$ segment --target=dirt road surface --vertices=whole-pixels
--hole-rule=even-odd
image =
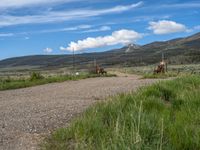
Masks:
[[[117,94],[118,93],[134,91],[139,87],[156,82],[158,80],[148,79],[139,79],[139,76],[131,75],[126,76],[120,75],[119,77],[99,78],[92,78],[83,80],[75,81],[69,81],[61,83],[56,83],[21,89],[5,91],[0,91],[0,150],[35,150],[39,148],[38,144],[41,143],[44,136],[49,134],[52,131],[60,127],[67,126],[71,119],[78,114],[84,111],[87,107],[96,102],[102,100],[106,97]]]

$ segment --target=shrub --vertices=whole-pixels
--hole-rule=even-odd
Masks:
[[[8,83],[12,81],[11,80],[10,76],[7,76],[7,77],[4,81]]]
[[[11,79],[8,75],[7,78],[0,78],[0,82],[4,83],[3,84],[11,82]]]
[[[37,80],[44,79],[44,78],[41,74],[36,72],[32,72],[30,76],[30,80],[32,81]]]

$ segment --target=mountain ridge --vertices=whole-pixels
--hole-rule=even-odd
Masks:
[[[127,46],[117,49],[102,52],[98,52],[78,54],[77,53],[75,57],[76,59],[75,63],[79,66],[88,66],[88,64],[92,64],[95,58],[99,64],[104,66],[123,65],[121,66],[140,65],[144,65],[153,64],[159,62],[161,58],[162,53],[164,53],[170,63],[177,64],[177,63],[181,64],[186,63],[196,63],[200,62],[200,32],[193,35],[187,37],[181,38],[172,39],[167,41],[156,41],[148,44],[142,45],[131,44]],[[34,55],[28,56],[17,57],[5,59],[0,61],[0,68],[7,67],[12,67],[28,65],[29,66],[52,67],[72,66],[73,62],[73,55]]]

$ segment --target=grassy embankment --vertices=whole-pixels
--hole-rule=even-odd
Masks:
[[[81,116],[72,122],[68,128],[57,129],[45,142],[42,147],[42,149],[49,150],[83,149],[94,150],[92,149],[103,150],[122,149],[126,150],[130,149],[167,150],[195,150],[200,149],[200,92],[200,76],[187,76],[178,78],[172,81],[163,81],[154,85],[140,89],[137,93],[120,95],[112,98],[109,101],[100,103],[95,106],[90,108]]]
[[[79,75],[65,75],[53,76],[45,77],[41,75],[38,73],[32,73],[29,78],[14,79],[7,77],[9,78],[4,78],[0,79],[0,91],[3,90],[15,89],[28,87],[45,84],[56,82],[61,82],[71,80],[77,80],[89,78],[100,77],[107,77],[116,76],[112,74],[103,75],[91,74],[87,73],[83,73]]]

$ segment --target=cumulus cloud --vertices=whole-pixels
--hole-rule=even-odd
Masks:
[[[187,30],[186,26],[182,24],[174,22],[174,21],[165,20],[161,20],[157,22],[151,21],[153,22],[149,22],[150,27],[149,25],[148,29],[153,31],[154,34],[167,34],[179,32],[186,32]]]
[[[89,37],[85,39],[77,41],[78,42],[73,42],[69,43],[68,47],[60,47],[61,50],[75,51],[79,51],[87,49],[96,48],[101,47],[114,45],[121,44],[125,45],[128,44],[135,42],[139,39],[142,38],[143,35],[133,30],[129,30],[123,29],[122,30],[114,31],[111,35],[105,36],[101,37],[103,36],[95,37],[96,38]]]
[[[67,50],[68,49],[62,46],[60,46],[60,50],[63,51]]]
[[[46,48],[43,50],[45,53],[49,53],[53,52],[53,49],[52,48]]]

